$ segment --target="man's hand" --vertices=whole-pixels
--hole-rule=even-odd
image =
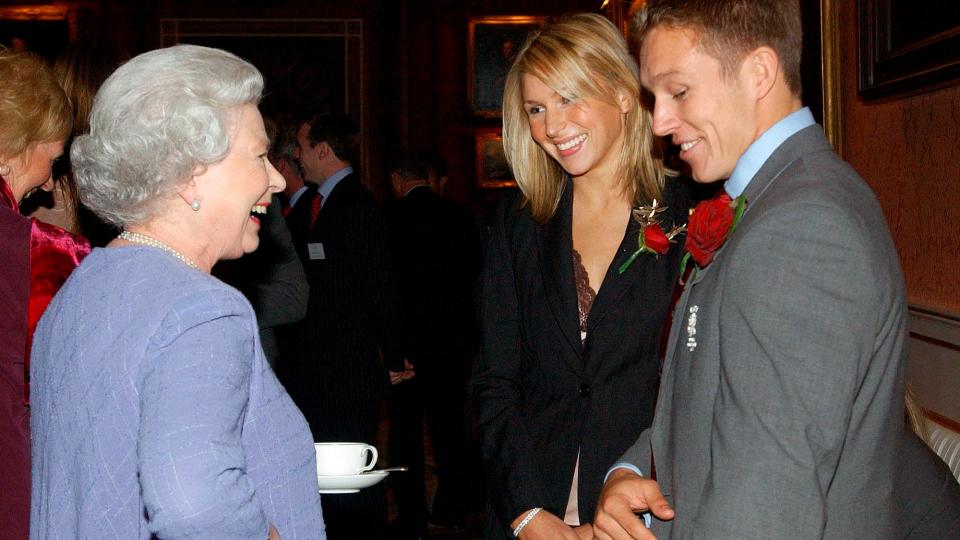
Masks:
[[[674,516],[674,511],[663,497],[656,481],[642,477],[627,469],[618,469],[611,474],[602,489],[593,526],[595,538],[602,540],[652,540],[656,538],[635,513],[649,511],[660,520],[671,520]]]
[[[544,510],[539,512],[522,530],[519,535],[519,540],[553,540],[557,539],[568,540],[584,540],[593,536],[582,536],[571,527],[556,516]],[[511,528],[515,528],[528,513],[524,512],[511,523]]]
[[[281,540],[279,533],[273,524],[269,524],[268,536],[268,540]]]

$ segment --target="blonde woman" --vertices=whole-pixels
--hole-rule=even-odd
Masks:
[[[473,378],[484,463],[491,486],[487,538],[592,538],[590,524],[605,472],[652,420],[656,393],[660,335],[677,275],[680,248],[669,244],[663,254],[646,251],[627,264],[637,249],[642,226],[631,217],[634,208],[667,208],[654,218],[664,231],[686,220],[687,204],[672,179],[665,183],[663,164],[655,155],[648,111],[641,106],[637,67],[622,36],[609,21],[593,13],[563,17],[530,37],[519,53],[505,81],[503,143],[522,195],[503,201],[494,223],[485,273],[483,301],[484,353]]]
[[[52,164],[62,154],[64,142],[71,130],[70,103],[42,58],[30,53],[0,50],[0,201],[0,342],[0,486],[0,529],[4,538],[27,538],[29,522],[30,492],[29,347],[37,323],[51,299],[90,248],[85,241],[58,227],[24,217],[19,212],[20,203],[30,193],[39,189],[53,189]]]

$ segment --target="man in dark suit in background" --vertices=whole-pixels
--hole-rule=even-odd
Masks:
[[[429,186],[429,161],[418,156],[401,156],[391,165],[390,180],[396,200],[389,209],[388,216],[402,306],[400,322],[406,370],[391,373],[390,428],[390,458],[392,463],[409,466],[411,472],[394,477],[399,513],[394,529],[400,538],[418,538],[426,531],[427,513],[423,479],[424,457],[422,422],[426,410],[437,468],[438,488],[433,505],[433,521],[447,525],[463,525],[471,492],[471,472],[479,469],[479,459],[471,460],[474,451],[469,442],[465,409],[467,381],[479,339],[472,294],[482,263],[479,231],[470,213],[452,202],[443,199]]]
[[[283,341],[292,351],[290,364],[282,370],[281,380],[306,417],[317,442],[347,441],[374,444],[378,425],[381,399],[385,396],[388,378],[385,366],[397,371],[403,370],[396,336],[396,301],[384,219],[370,192],[363,187],[351,164],[357,157],[358,131],[350,118],[342,113],[316,116],[298,125],[296,157],[307,181],[318,185],[316,198],[311,201],[310,214],[313,225],[304,245],[299,246],[306,259],[305,267],[310,289],[307,316]],[[386,503],[382,483],[355,494],[324,496],[323,509],[329,538],[383,538],[386,525]]]
[[[319,210],[319,206],[315,205],[314,200],[317,196],[317,184],[305,181],[300,166],[295,156],[298,149],[297,142],[297,132],[300,124],[296,122],[275,127],[275,138],[271,141],[270,160],[285,179],[286,186],[283,192],[284,201],[283,214],[302,264],[306,266],[309,260],[306,248],[311,230]]]
[[[262,221],[259,233],[260,243],[257,250],[238,259],[222,261],[214,267],[213,274],[225,282],[237,288],[248,298],[256,313],[262,347],[269,363],[276,371],[278,367],[280,354],[276,334],[277,329],[303,319],[306,313],[309,288],[301,261],[297,256],[292,238],[282,213],[282,198],[274,194],[265,214],[258,215]],[[282,142],[276,122],[267,116],[264,121],[267,134],[271,141],[270,160],[279,171],[283,167],[285,180],[292,166],[296,168],[292,161],[285,161],[276,157],[280,155],[279,146]]]

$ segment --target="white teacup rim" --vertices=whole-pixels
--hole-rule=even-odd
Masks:
[[[359,442],[315,442],[313,446],[323,445],[327,445],[331,446],[338,445],[353,445],[374,446],[367,443]]]

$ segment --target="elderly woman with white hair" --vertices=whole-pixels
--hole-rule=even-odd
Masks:
[[[118,239],[89,255],[54,299],[41,321],[34,341],[31,538],[324,538],[311,435],[306,422],[267,365],[258,338],[254,312],[241,294],[208,274],[216,261],[239,257],[257,248],[259,223],[272,194],[283,189],[284,180],[267,159],[268,141],[257,105],[264,87],[261,75],[252,65],[223,50],[183,45],[141,54],[117,70],[104,84],[94,101],[90,134],[76,138],[71,155],[81,200],[102,218],[124,230]]]

